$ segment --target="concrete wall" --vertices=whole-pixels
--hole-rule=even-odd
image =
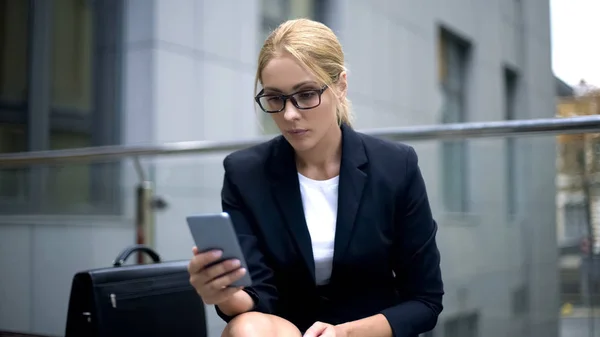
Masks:
[[[442,98],[437,79],[437,37],[440,24],[472,43],[468,100],[469,122],[504,119],[502,66],[509,65],[520,77],[518,101],[519,118],[554,117],[554,82],[550,67],[549,6],[547,1],[388,0],[366,1],[331,0],[325,17],[328,24],[338,33],[347,54],[350,90],[359,129],[440,123]],[[440,148],[437,141],[415,143],[439,226],[446,290],[445,311],[436,336],[444,336],[443,321],[478,311],[480,336],[556,336],[558,308],[554,197],[554,138],[538,137],[521,141],[518,158],[522,211],[514,221],[506,220],[506,174],[505,141],[501,139],[479,140],[469,142],[470,198],[471,214],[450,214],[442,208]],[[261,133],[252,103],[255,62],[259,44],[260,0],[128,0],[126,14],[123,136],[126,144],[198,140],[223,140],[253,137]],[[0,289],[11,289],[0,293],[0,328],[63,334],[70,279],[76,270],[108,265],[119,249],[132,242],[132,188],[137,178],[126,161],[122,188],[129,193],[124,203],[129,214],[120,219],[8,219],[0,218],[0,263],[3,273]],[[189,258],[192,242],[184,222],[186,214],[220,210],[221,155],[160,158],[143,162],[156,184],[156,193],[164,197],[170,205],[167,210],[157,213],[156,246],[165,259]],[[515,291],[521,289],[530,308],[516,318],[513,312]],[[218,336],[224,324],[214,314],[212,308],[208,310],[210,336]],[[12,263],[15,255],[21,263]]]

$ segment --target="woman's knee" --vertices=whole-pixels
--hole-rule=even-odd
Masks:
[[[282,318],[276,316],[255,312],[250,312],[239,315],[229,322],[222,334],[222,337],[297,337],[301,337],[301,334],[297,327],[290,322]]]

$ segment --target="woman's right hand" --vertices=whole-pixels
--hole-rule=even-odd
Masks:
[[[202,299],[204,303],[218,305],[231,298],[231,297],[242,288],[229,286],[234,282],[240,279],[246,272],[245,268],[240,268],[240,261],[234,259],[226,260],[217,264],[210,265],[221,258],[222,252],[217,250],[199,253],[197,247],[193,247],[193,252],[194,256],[187,267],[190,274],[190,282]]]

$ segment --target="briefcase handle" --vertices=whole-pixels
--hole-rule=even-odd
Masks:
[[[119,267],[123,265],[130,255],[137,252],[141,252],[146,254],[152,259],[155,264],[161,262],[160,256],[154,250],[147,246],[143,245],[132,245],[123,250],[116,258],[113,263],[113,267]]]

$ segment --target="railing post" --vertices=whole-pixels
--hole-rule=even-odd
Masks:
[[[152,203],[153,199],[153,191],[152,184],[149,180],[144,180],[137,185],[136,192],[136,244],[140,244],[155,248],[155,240],[154,233],[155,227]],[[138,252],[137,261],[138,264],[142,264],[148,262],[146,256]]]
[[[139,179],[139,182],[136,187],[136,200],[135,204],[136,210],[135,224],[136,236],[136,244],[145,245],[151,248],[155,249],[155,227],[153,207],[153,183],[148,179],[142,166],[139,157],[134,157],[134,163],[135,169]],[[141,253],[137,253],[137,264],[143,264],[149,262],[147,257]]]

